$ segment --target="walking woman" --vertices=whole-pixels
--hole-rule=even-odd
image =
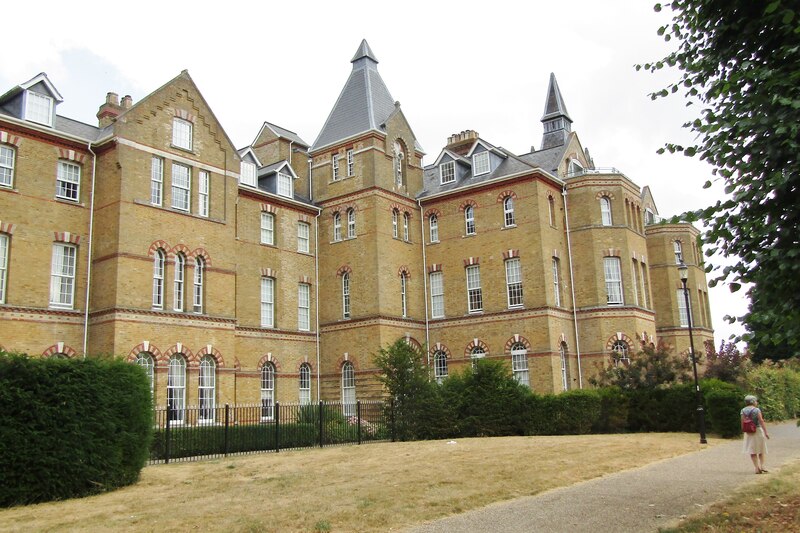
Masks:
[[[752,395],[748,395],[744,398],[746,405],[741,411],[741,418],[743,423],[747,419],[751,420],[756,424],[755,432],[751,433],[744,433],[743,453],[749,453],[757,474],[767,473],[764,462],[767,451],[766,441],[769,437],[763,418],[762,412],[758,406],[758,401],[756,397]]]

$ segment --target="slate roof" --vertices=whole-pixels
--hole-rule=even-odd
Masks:
[[[293,142],[293,143],[301,145],[307,148],[309,147],[309,144],[299,137],[297,133],[268,122],[263,123],[274,132],[277,136],[285,138]]]
[[[568,145],[562,145],[518,156],[519,158],[533,166],[538,167],[557,175],[558,166],[563,159],[563,155]]]
[[[283,160],[278,162],[259,168],[257,173],[258,187],[259,190],[280,196],[277,193],[277,173],[285,167],[289,167],[289,172],[295,180],[298,177],[287,160]],[[314,205],[308,197],[298,194],[296,187],[293,187],[293,200],[310,205]]]
[[[563,116],[572,122],[567,110],[554,73],[551,73],[549,83],[544,112],[541,120],[545,121],[559,116]]]
[[[310,149],[313,151],[368,131],[383,132],[382,126],[395,109],[395,102],[377,70],[378,61],[366,41],[362,41],[352,60],[353,69],[323,127]]]

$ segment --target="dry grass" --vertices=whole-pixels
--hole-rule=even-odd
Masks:
[[[701,446],[684,434],[614,435],[504,438],[374,444],[237,457],[218,460],[147,467],[137,485],[110,493],[81,499],[0,510],[0,531],[240,531],[244,532],[289,531],[386,531],[483,506],[490,503],[521,497],[698,450]]]

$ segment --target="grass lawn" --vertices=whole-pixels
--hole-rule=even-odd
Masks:
[[[655,434],[513,437],[375,444],[252,455],[191,463],[182,463],[146,467],[138,484],[104,495],[0,510],[0,531],[239,531],[243,532],[290,531],[389,531],[501,501],[529,495],[701,449],[694,436],[672,433]],[[711,446],[724,441],[709,439]]]

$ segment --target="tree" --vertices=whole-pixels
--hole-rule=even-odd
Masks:
[[[723,339],[720,344],[719,350],[715,350],[713,343],[707,340],[705,344],[706,354],[706,362],[704,374],[704,378],[715,378],[729,383],[738,384],[744,383],[749,367],[749,357],[747,353],[742,354],[735,344],[731,342],[726,343]]]
[[[697,119],[683,125],[696,134],[696,142],[688,147],[667,143],[665,150],[703,159],[712,165],[714,174],[724,180],[727,199],[682,217],[687,221],[702,220],[706,228],[704,239],[707,257],[719,252],[736,263],[721,269],[715,266],[716,275],[709,284],[727,281],[732,291],[740,290],[742,283],[753,283],[750,296],[757,296],[747,315],[727,319],[743,322],[748,331],[745,338],[763,349],[781,346],[794,355],[800,354],[800,210],[798,206],[800,135],[800,14],[797,3],[784,0],[675,0],[665,5],[673,10],[672,23],[657,30],[666,41],[677,40],[677,48],[662,60],[643,66],[651,72],[674,66],[680,72],[678,80],[650,96],[654,99],[683,91],[689,105],[702,104]]]
[[[597,376],[590,378],[590,384],[597,386],[617,386],[625,390],[631,390],[653,388],[689,381],[692,366],[688,357],[678,357],[671,355],[672,348],[660,342],[657,348],[646,346],[631,359],[630,363],[605,368],[601,368]]]

